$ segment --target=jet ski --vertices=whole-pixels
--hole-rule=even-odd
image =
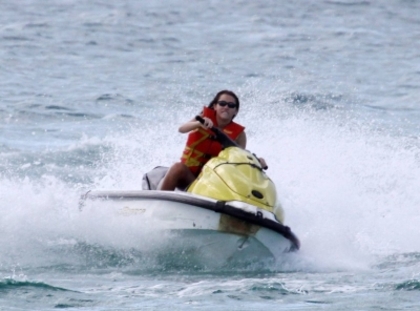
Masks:
[[[204,165],[201,172],[194,182],[185,189],[172,191],[159,191],[159,184],[167,172],[168,167],[157,167],[143,176],[142,190],[129,191],[125,190],[96,190],[85,193],[81,199],[80,208],[85,209],[93,206],[113,209],[117,218],[125,219],[132,218],[138,226],[154,222],[158,225],[158,229],[173,234],[184,246],[202,253],[202,248],[211,249],[210,254],[220,256],[227,259],[272,257],[277,258],[287,252],[297,251],[300,246],[299,240],[289,227],[284,225],[284,211],[279,201],[274,183],[268,176],[255,154],[241,148],[222,131],[216,127],[211,127],[214,138],[222,144],[222,150],[218,156],[211,159]],[[203,119],[197,115],[197,120],[203,123]]]

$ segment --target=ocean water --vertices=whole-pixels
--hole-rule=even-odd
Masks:
[[[420,310],[420,141],[420,1],[413,0],[369,1],[354,0],[296,1],[159,1],[1,0],[0,11],[0,310],[264,310]],[[79,211],[79,195],[90,189],[139,190],[143,173],[158,165],[169,165],[179,158],[186,137],[176,131],[180,124],[192,118],[220,89],[231,89],[239,95],[242,107],[236,121],[246,126],[248,149],[267,159],[269,175],[275,182],[285,210],[286,222],[301,240],[301,251],[274,260],[247,265],[213,265],[212,261],[196,264],[186,256],[171,251],[158,228],[144,227],[139,237],[104,212],[99,215]]]

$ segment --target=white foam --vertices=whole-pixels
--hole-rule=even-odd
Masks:
[[[270,168],[267,172],[277,185],[279,194],[285,210],[286,222],[301,240],[302,248],[295,261],[297,269],[341,269],[367,268],[376,254],[391,254],[397,252],[420,252],[417,225],[420,219],[418,208],[420,204],[420,149],[415,139],[396,135],[368,120],[361,120],[353,113],[343,110],[320,110],[294,107],[281,98],[275,99],[269,94],[260,98],[261,93],[251,94],[242,103],[242,109],[236,121],[247,126],[248,140],[248,149],[265,158]],[[98,189],[140,189],[142,175],[156,165],[170,165],[179,159],[187,135],[177,133],[178,124],[191,119],[197,108],[185,106],[179,110],[159,117],[169,121],[165,123],[150,120],[123,132],[114,132],[103,138],[83,136],[80,142],[73,144],[67,151],[71,152],[90,144],[102,144],[107,146],[100,163],[94,185],[75,185],[64,182],[53,176],[47,176],[37,179],[1,176],[0,245],[3,251],[0,255],[0,264],[43,261],[42,250],[53,241],[85,240],[104,244],[111,247],[135,247],[135,241],[129,239],[130,231],[122,224],[116,223],[106,211],[82,214],[78,210],[79,188],[86,186]],[[154,242],[142,244],[146,248],[151,246]],[[32,164],[24,164],[24,168],[29,169]]]

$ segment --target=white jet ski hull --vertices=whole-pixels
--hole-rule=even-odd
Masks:
[[[238,258],[246,258],[251,261],[269,257],[278,258],[281,254],[299,249],[299,242],[290,229],[277,221],[272,213],[242,202],[222,202],[189,193],[179,192],[151,191],[91,191],[84,195],[81,204],[81,209],[110,209],[122,220],[130,218],[130,223],[141,227],[143,223],[151,226],[155,225],[159,230],[169,232],[186,249],[193,250],[204,256],[210,256],[214,259],[218,257],[222,260],[234,260]]]

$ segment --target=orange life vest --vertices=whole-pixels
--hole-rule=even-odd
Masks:
[[[212,157],[217,156],[222,149],[221,144],[213,138],[214,134],[212,131],[204,129],[200,127],[189,133],[185,148],[180,161],[185,164],[190,169],[193,174],[197,176],[206,162]],[[244,131],[244,127],[232,121],[227,126],[222,129],[228,136],[234,140]],[[207,117],[212,120],[213,124],[217,127],[216,112],[212,109],[204,107],[203,113],[203,117]]]

